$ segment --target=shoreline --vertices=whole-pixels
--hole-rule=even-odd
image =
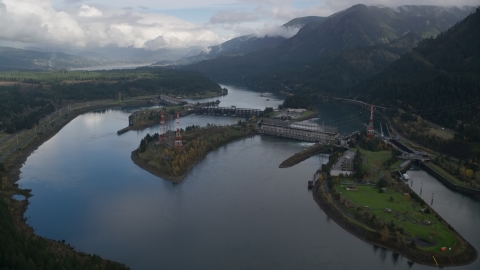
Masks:
[[[188,169],[186,173],[184,175],[176,176],[169,175],[152,166],[151,166],[144,160],[140,158],[138,154],[138,150],[135,150],[131,152],[131,159],[135,165],[139,166],[142,169],[148,172],[153,175],[158,177],[164,180],[174,183],[178,183],[182,181],[183,179],[188,173],[190,169]]]
[[[413,250],[405,245],[400,245],[390,242],[382,242],[379,238],[376,232],[371,231],[351,221],[345,216],[334,206],[326,200],[325,196],[319,191],[325,183],[317,181],[312,191],[314,200],[327,216],[343,229],[354,236],[372,245],[381,247],[397,253],[415,263],[429,266],[440,267],[465,266],[474,262],[478,257],[478,252],[473,246],[456,231],[453,232],[460,240],[464,242],[470,251],[471,251],[466,260],[456,261],[457,257],[451,258],[445,254],[444,256],[439,256],[430,251]],[[437,266],[432,257],[433,255],[439,264]],[[454,260],[455,264],[452,265]]]
[[[67,119],[67,121],[63,123],[47,134],[42,136],[37,140],[29,143],[26,147],[19,150],[21,154],[14,158],[10,163],[9,169],[7,174],[10,182],[15,183],[20,180],[21,169],[30,155],[38,149],[39,147],[52,138],[59,132],[68,124],[79,116],[86,113],[97,110],[113,108],[123,106],[116,104],[110,105],[94,105],[83,111],[75,115],[71,118]]]
[[[27,160],[39,147],[52,138],[74,119],[83,114],[100,109],[106,109],[118,107],[118,104],[113,104],[109,105],[94,105],[77,114],[71,116],[63,123],[57,126],[46,134],[33,141],[29,142],[26,147],[16,151],[21,153],[10,160],[8,170],[5,174],[6,176],[6,181],[10,186],[3,190],[1,196],[8,207],[13,207],[10,213],[13,225],[20,235],[26,239],[38,240],[43,239],[47,245],[44,247],[56,256],[67,256],[74,257],[80,262],[85,262],[91,260],[92,256],[97,254],[92,253],[88,253],[81,250],[77,250],[75,246],[68,244],[64,239],[60,240],[56,240],[36,234],[34,228],[27,223],[28,218],[24,216],[30,202],[29,199],[32,195],[32,190],[19,188],[17,182],[20,180],[21,170]],[[131,269],[123,263],[100,257],[101,261],[99,269],[102,269],[113,263],[119,265],[119,269]],[[23,200],[16,200],[10,197],[17,194],[25,196]]]

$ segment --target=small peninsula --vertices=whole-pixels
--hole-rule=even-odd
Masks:
[[[254,123],[239,121],[237,125],[223,126],[209,125],[205,127],[195,126],[190,126],[180,130],[182,141],[182,147],[175,147],[169,138],[173,138],[176,132],[168,131],[165,135],[165,142],[160,142],[160,135],[157,133],[152,136],[149,134],[141,140],[140,146],[132,152],[131,157],[133,162],[140,167],[151,173],[168,181],[175,182],[180,182],[187,174],[192,167],[199,162],[211,151],[230,142],[256,134]]]
[[[348,148],[330,156],[328,163],[323,165],[321,170],[317,171],[313,194],[314,199],[324,212],[340,226],[357,237],[374,245],[384,247],[398,253],[414,262],[432,266],[458,266],[470,264],[478,258],[477,250],[437,213],[433,208],[411,189],[408,182],[408,176],[402,175],[410,166],[410,161],[402,162],[399,158],[400,152],[391,148],[382,140],[378,138],[366,138],[363,131],[357,141],[358,145]]]

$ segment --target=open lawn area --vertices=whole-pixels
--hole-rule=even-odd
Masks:
[[[371,167],[380,168],[387,159],[391,157],[391,152],[389,151],[383,151],[373,152],[362,150],[360,151],[364,154],[364,158],[367,165]]]
[[[452,247],[452,252],[457,241],[453,233],[440,222],[433,213],[426,214],[420,211],[423,207],[408,196],[404,196],[403,191],[396,191],[389,185],[385,193],[380,193],[378,188],[371,185],[361,186],[357,186],[355,190],[347,190],[348,185],[338,183],[334,186],[346,200],[363,209],[365,206],[369,206],[369,211],[386,224],[394,223],[396,227],[399,226],[405,231],[405,238],[410,239],[418,237],[427,241],[433,242],[438,241],[437,245],[429,247],[422,247],[422,249],[436,251],[440,251],[440,247]],[[431,225],[424,225],[424,220],[430,221]],[[391,212],[385,212],[386,208],[391,209]],[[349,208],[349,212],[354,211]]]

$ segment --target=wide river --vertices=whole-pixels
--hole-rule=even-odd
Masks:
[[[154,176],[136,166],[130,159],[130,154],[146,134],[158,132],[158,126],[141,131],[131,131],[117,137],[116,131],[126,126],[131,110],[109,110],[84,114],[75,119],[30,156],[22,169],[20,185],[33,190],[26,216],[38,235],[58,240],[64,239],[79,250],[124,263],[136,270],[151,269],[425,269],[430,267],[408,263],[407,259],[381,248],[377,248],[348,233],[327,217],[314,201],[306,186],[316,169],[327,160],[321,155],[313,157],[291,168],[279,170],[278,165],[286,158],[311,144],[259,135],[234,142],[212,152],[192,170],[180,184],[174,184]],[[480,202],[450,190],[423,171],[413,168],[409,173],[414,181],[413,188],[418,192],[423,182],[423,198],[430,202],[431,192],[435,193],[434,208],[480,251]],[[267,106],[277,107],[282,98],[270,95],[268,101],[258,93],[231,86],[225,86],[230,90],[227,96],[220,98],[221,105],[263,109]],[[320,118],[313,121],[332,125],[337,122],[342,133],[359,128],[358,113],[355,109],[331,104],[319,106]],[[181,126],[236,123],[237,118],[191,115],[181,119]],[[471,265],[458,269],[480,269],[480,260]]]

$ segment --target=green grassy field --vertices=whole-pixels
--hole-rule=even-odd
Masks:
[[[391,156],[391,152],[389,151],[369,152],[371,151],[363,151],[361,152],[365,154],[366,164],[372,167],[378,168],[382,167],[383,163]]]
[[[403,160],[399,160],[393,164],[389,167],[389,170],[393,172],[393,171],[397,171],[400,170],[400,165],[405,161]]]
[[[380,193],[378,188],[371,186],[357,186],[357,191],[350,191],[346,190],[347,185],[343,185],[339,183],[336,186],[337,190],[348,200],[358,206],[364,207],[369,206],[371,212],[388,225],[392,220],[397,226],[401,226],[406,232],[407,238],[420,237],[427,240],[432,238],[439,242],[436,246],[422,248],[426,250],[439,251],[441,247],[453,247],[457,241],[453,233],[446,228],[445,225],[438,221],[434,214],[427,214],[420,212],[421,206],[417,204],[414,209],[412,206],[414,202],[408,197],[404,196],[402,192],[395,192],[392,187],[387,187],[387,193]],[[423,225],[423,220],[428,220],[433,224],[429,225]],[[383,210],[389,208],[393,211],[389,214]],[[395,217],[395,212],[399,213],[398,217]]]

